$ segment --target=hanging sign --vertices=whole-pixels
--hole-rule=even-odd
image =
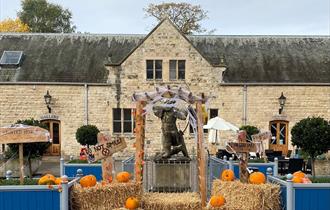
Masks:
[[[125,140],[121,137],[118,138],[114,139],[110,140],[112,141],[103,142],[105,143],[100,143],[97,145],[89,149],[88,154],[89,157],[93,156],[93,161],[101,160],[106,158],[119,151],[122,150],[127,147]]]
[[[230,146],[227,146],[227,149],[230,153],[231,151],[233,152],[235,151],[237,153],[243,153],[254,152],[256,151],[256,147],[254,143],[250,143],[246,142],[247,143],[243,142],[245,143],[241,142],[239,143],[233,142],[229,142],[228,145]]]
[[[0,128],[0,144],[19,143],[24,143],[43,142],[49,142],[50,140],[50,136],[48,130],[36,126],[16,125],[12,125],[14,126],[4,127]]]

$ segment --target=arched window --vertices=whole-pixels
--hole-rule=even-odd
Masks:
[[[270,121],[269,127],[272,134],[272,138],[270,140],[269,145],[269,149],[273,149],[275,151],[282,151],[282,154],[286,155],[288,151],[288,121],[278,120],[274,120],[276,121]]]

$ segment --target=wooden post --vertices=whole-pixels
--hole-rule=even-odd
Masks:
[[[202,106],[202,102],[198,101],[196,105],[197,115],[197,134],[198,132],[197,139],[197,153],[198,169],[199,189],[201,197],[202,207],[205,207],[206,205],[206,173],[205,158],[205,154],[203,142],[204,141],[203,136],[203,121]]]
[[[23,151],[23,143],[19,143],[19,155],[20,171],[20,184],[23,185],[24,183],[24,166]]]
[[[141,101],[137,101],[136,112],[136,126],[135,130],[136,136],[135,148],[136,146],[135,159],[135,178],[136,182],[141,183],[142,183],[143,175],[143,165],[142,165],[144,153],[144,149],[145,131],[145,117],[143,114],[143,109],[145,105],[145,102]]]
[[[102,168],[102,179],[105,181],[109,182],[112,178],[112,173],[113,167],[112,163],[113,163],[112,159],[112,155],[110,156],[108,156],[108,157],[101,160]],[[102,133],[98,133],[97,137],[99,145],[100,144],[104,144],[109,141],[111,141],[111,137],[106,135]]]
[[[242,157],[240,158],[239,171],[240,181],[243,183],[248,183],[249,173],[247,169],[248,165],[248,153],[246,152],[241,152]],[[239,143],[241,143],[245,144],[246,142],[246,131],[242,131],[239,133],[239,137],[238,139]]]

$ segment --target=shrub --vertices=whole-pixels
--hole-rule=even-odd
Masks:
[[[92,125],[84,125],[77,129],[76,134],[76,138],[78,142],[79,143],[84,146],[84,145],[88,145],[86,146],[89,147],[89,145],[93,145],[97,144],[97,134],[99,133],[99,129],[96,126]]]

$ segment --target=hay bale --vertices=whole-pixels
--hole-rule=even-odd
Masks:
[[[199,194],[195,193],[148,193],[143,195],[141,204],[142,203],[141,207],[145,210],[199,210],[202,208],[201,205],[201,200]]]
[[[112,183],[108,185],[103,186],[98,182],[96,186],[88,188],[83,188],[78,184],[74,185],[71,191],[70,195],[71,209],[80,210],[106,210],[124,207],[125,206],[125,202],[128,197],[133,196],[141,200],[142,193],[142,189],[141,185],[134,182],[130,182],[128,183]]]
[[[224,195],[226,202],[223,207],[216,209],[227,210],[239,210],[243,209],[248,210],[263,209],[280,210],[280,186],[273,184],[269,184],[269,183],[258,185],[241,183],[240,181],[227,182],[219,180],[214,180],[212,187],[212,195]]]

